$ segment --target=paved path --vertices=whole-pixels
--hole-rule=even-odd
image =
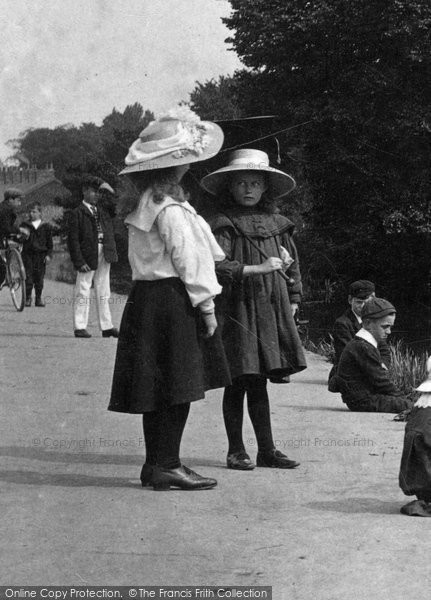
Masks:
[[[275,438],[280,449],[302,462],[295,471],[257,469],[251,472],[233,472],[224,468],[226,441],[221,417],[221,390],[209,393],[206,400],[193,405],[181,452],[185,463],[203,473],[217,478],[220,484],[214,490],[195,492],[141,490],[138,479],[143,452],[140,416],[113,414],[106,410],[115,353],[116,340],[102,338],[93,323],[89,328],[94,335],[90,340],[74,339],[71,329],[71,286],[48,281],[45,290],[46,309],[26,308],[22,314],[14,311],[6,289],[0,293],[1,336],[0,382],[2,435],[0,476],[2,509],[0,585],[273,585],[275,600],[401,599],[420,597],[429,590],[429,545],[431,520],[400,516],[399,509],[406,499],[396,486],[404,426],[387,415],[354,414],[344,409],[338,395],[327,393],[325,383],[329,367],[321,357],[308,354],[309,368],[287,385],[270,387]],[[112,308],[117,324],[126,299],[115,295]],[[247,422],[245,436],[251,455],[255,455],[254,438]]]

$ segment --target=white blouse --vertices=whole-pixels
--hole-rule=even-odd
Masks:
[[[138,208],[125,219],[129,232],[129,249],[128,254],[133,280],[155,280],[178,276],[184,283],[191,302],[194,307],[198,306],[203,312],[214,309],[213,297],[221,293],[222,289],[217,280],[215,272],[215,261],[221,261],[226,257],[213,235],[209,226],[188,202],[179,202],[168,196],[160,205],[152,201],[152,192],[148,190],[141,196]]]

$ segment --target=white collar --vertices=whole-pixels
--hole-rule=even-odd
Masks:
[[[352,312],[356,319],[359,323],[360,324],[362,324],[362,318],[358,315],[352,310]]]
[[[38,229],[38,228],[40,225],[42,221],[40,220],[42,219],[38,219],[34,221],[31,221],[31,223],[34,228],[34,229]]]
[[[153,197],[153,193],[151,187],[146,189],[140,198],[137,208],[125,218],[126,225],[131,225],[145,232],[149,232],[158,216],[158,214],[171,204],[179,205],[184,209],[197,216],[195,209],[190,205],[188,201],[181,202],[166,195],[162,203],[157,204],[152,201]]]
[[[377,341],[376,341],[374,337],[370,332],[363,328],[362,328],[356,333],[356,337],[363,339],[368,342],[376,348],[378,347]]]
[[[417,407],[422,408],[426,408],[431,407],[431,393],[427,392],[429,393],[422,393],[418,400],[415,402],[414,406]]]

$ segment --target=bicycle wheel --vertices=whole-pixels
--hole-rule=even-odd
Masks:
[[[25,284],[26,275],[25,274],[25,270],[20,252],[15,248],[10,248],[8,252],[8,257],[9,287],[13,303],[17,311],[24,311],[26,297]]]

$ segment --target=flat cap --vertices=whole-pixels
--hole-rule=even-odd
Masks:
[[[12,187],[8,188],[4,191],[4,199],[6,200],[10,198],[14,198],[23,196],[24,192],[18,188]]]
[[[349,295],[355,298],[365,299],[375,292],[375,285],[373,282],[366,280],[359,280],[352,283],[349,288]]]
[[[372,319],[379,319],[386,316],[391,315],[396,313],[395,307],[388,301],[382,298],[374,297],[367,301],[364,305],[361,311],[361,318],[363,319],[367,318]]]

